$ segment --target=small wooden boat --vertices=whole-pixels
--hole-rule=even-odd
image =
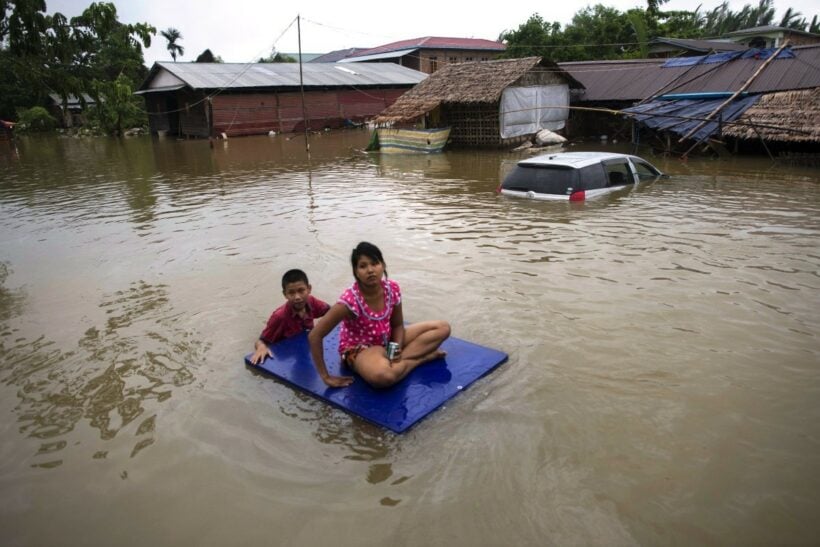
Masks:
[[[0,141],[12,140],[13,136],[13,130],[15,123],[3,120],[0,120]]]
[[[451,129],[450,128],[428,129],[376,128],[375,133],[377,142],[374,148],[386,153],[432,153],[441,151],[447,143]]]

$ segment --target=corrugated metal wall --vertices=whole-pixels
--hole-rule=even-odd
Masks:
[[[174,92],[149,94],[145,96],[151,132],[166,131],[170,134],[206,138],[210,136],[209,119],[212,115],[213,136],[223,133],[229,136],[265,134],[272,130],[278,133],[300,132],[304,130],[302,100],[300,92],[223,93],[213,97],[210,107],[205,94],[181,90]],[[317,130],[341,127],[347,119],[358,123],[376,115],[393,103],[405,92],[405,88],[398,89],[305,91],[305,108],[309,122],[308,129]]]
[[[213,122],[215,134],[225,133],[229,136],[263,134],[272,131],[289,133],[304,130],[302,102],[301,94],[297,92],[278,93],[222,94],[213,98]],[[306,91],[305,96],[305,106],[308,122],[308,129],[315,130],[340,127],[346,119],[359,122],[378,113],[391,104],[403,93],[406,89],[389,89],[377,90]]]

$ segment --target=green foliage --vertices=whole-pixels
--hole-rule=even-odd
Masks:
[[[657,37],[700,39],[716,38],[737,30],[776,24],[773,0],[758,0],[757,4],[747,4],[737,11],[730,10],[728,0],[704,14],[699,6],[693,11],[680,10],[663,12],[660,7],[669,0],[647,0],[647,9],[631,9],[625,13],[601,4],[579,10],[568,25],[562,29],[559,23],[545,21],[536,13],[515,30],[502,32],[498,39],[507,44],[506,57],[542,56],[557,61],[620,59],[648,56],[648,42]],[[799,13],[788,8],[782,17],[779,26],[816,33],[820,32],[820,24],[816,15],[809,21]]]
[[[135,96],[129,80],[125,75],[121,74],[114,82],[99,81],[95,82],[96,107],[93,113],[93,119],[105,133],[122,136],[124,129],[132,127],[140,127],[148,124],[145,113],[141,107],[141,99]]]
[[[260,58],[257,62],[262,63],[294,63],[299,62],[294,57],[277,52],[272,52],[270,56],[264,58]]]
[[[613,8],[599,4],[592,7],[588,7],[576,13],[571,22],[564,31],[564,38],[571,48],[573,58],[577,60],[616,59],[632,56],[629,52],[634,51],[636,39],[627,15]]]
[[[42,36],[46,30],[45,10],[46,6],[45,0],[4,0],[0,6],[3,18],[0,24],[0,40],[7,40],[9,49],[13,54],[23,57],[37,55],[42,49]]]
[[[700,11],[700,6],[693,11],[668,11],[663,13],[664,21],[658,24],[656,36],[672,37],[686,39],[695,39],[703,36],[704,15]]]
[[[642,10],[633,9],[627,12],[627,17],[632,27],[637,45],[636,53],[639,58],[647,58],[649,51],[649,37],[647,21]]]
[[[774,24],[774,13],[773,0],[759,0],[758,6],[747,4],[739,11],[735,12],[729,9],[727,0],[712,10],[706,13],[704,17],[704,23],[701,36],[708,37],[718,37],[727,33],[743,29]]]
[[[178,55],[180,56],[184,56],[184,47],[176,43],[183,38],[179,30],[172,28],[167,28],[169,29],[159,32],[167,41],[167,49],[172,57],[173,61],[175,62]]]
[[[563,37],[561,31],[561,25],[557,23],[551,23],[544,21],[540,15],[535,13],[527,21],[515,30],[502,32],[498,39],[508,44],[504,56],[514,58],[533,56],[538,56],[550,58],[555,58],[556,46],[563,46]]]
[[[44,108],[40,106],[35,106],[21,111],[19,115],[17,130],[23,132],[37,132],[53,130],[57,125],[57,120]]]
[[[222,63],[223,61],[220,56],[215,56],[210,49],[205,49],[195,60],[196,63]]]
[[[93,2],[79,16],[68,19],[60,13],[45,15],[46,3],[42,0],[0,0],[0,70],[4,75],[0,87],[0,115],[6,118],[11,117],[16,109],[44,105],[49,93],[56,93],[65,105],[69,96],[81,97],[85,93],[95,96],[98,82],[113,82],[124,75],[133,89],[148,74],[144,64],[143,47],[150,47],[152,35],[157,31],[146,23],[126,24],[119,22],[115,4],[108,2]]]

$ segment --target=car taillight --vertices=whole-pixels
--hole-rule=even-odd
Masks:
[[[585,199],[585,191],[581,190],[582,191],[577,191],[570,194],[569,200],[572,201],[584,201]]]

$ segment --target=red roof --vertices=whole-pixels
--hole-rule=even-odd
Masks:
[[[356,57],[409,49],[452,49],[473,50],[504,51],[506,48],[505,44],[491,40],[467,38],[435,37],[424,37],[400,41],[356,52],[352,57]]]

